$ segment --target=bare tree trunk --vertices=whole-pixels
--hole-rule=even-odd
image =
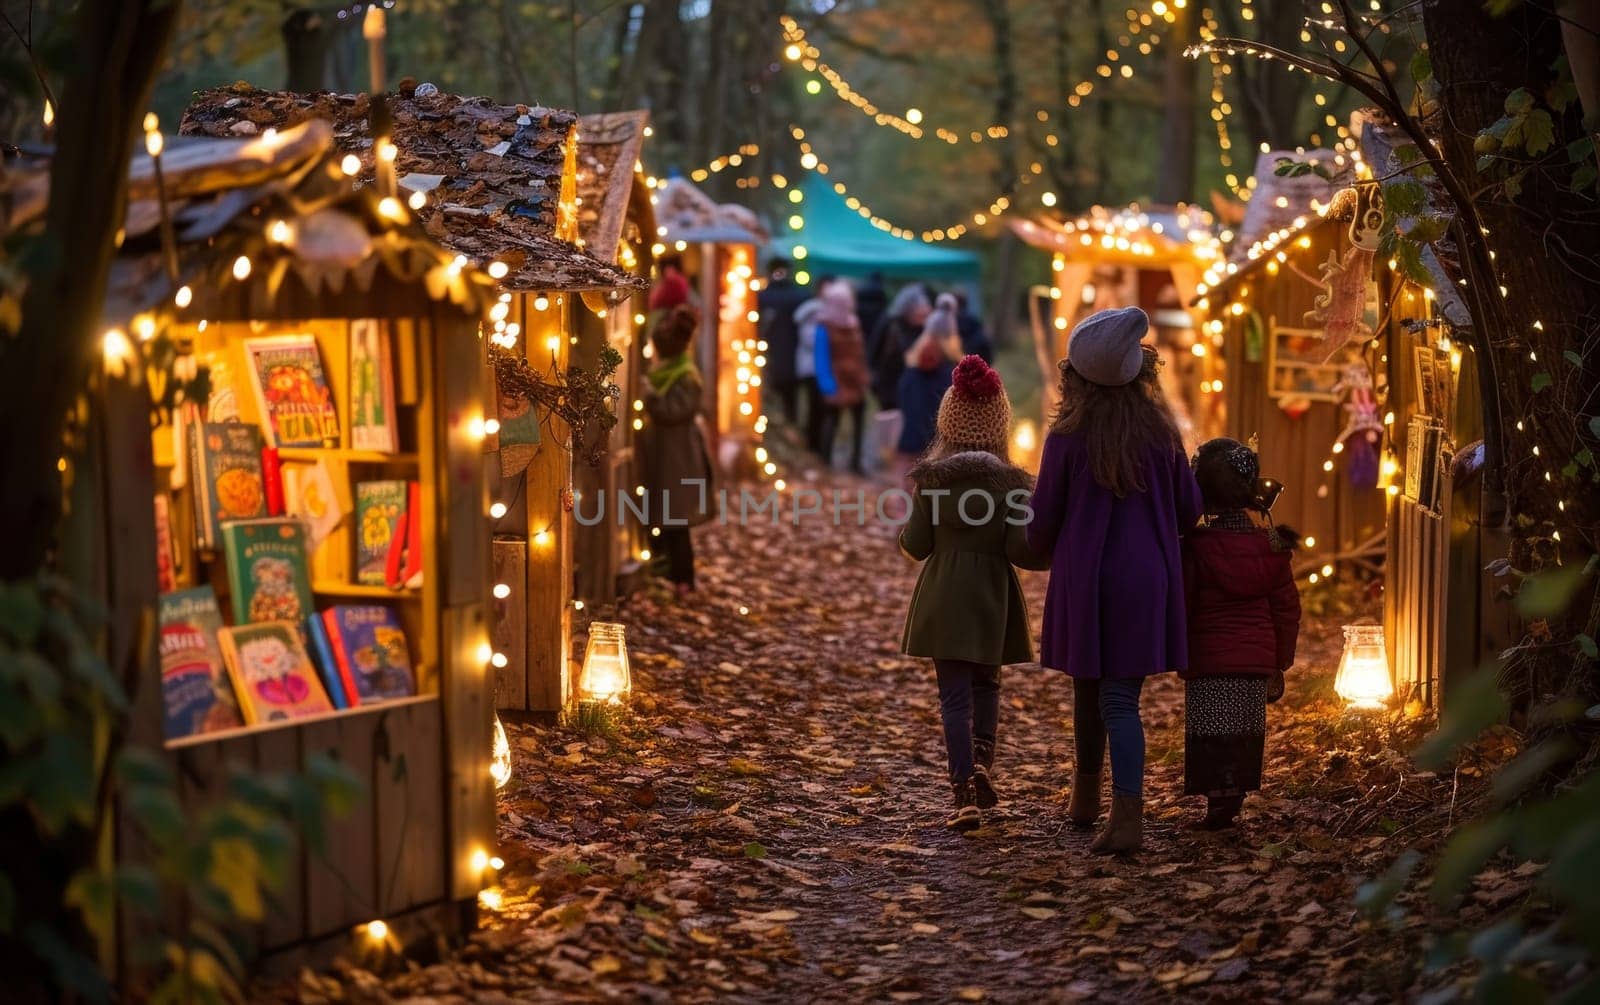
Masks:
[[[179,18],[181,4],[173,0],[85,0],[79,8],[76,57],[59,93],[49,207],[33,251],[21,323],[14,338],[0,339],[0,469],[6,473],[0,508],[8,543],[0,552],[0,580],[23,579],[44,569],[59,529],[63,488],[57,468],[67,414],[99,359],[98,331],[116,235],[124,220],[127,171],[136,127],[147,109],[150,91]],[[78,911],[67,904],[66,886],[79,870],[93,864],[96,848],[93,828],[78,826],[46,839],[23,803],[0,813],[0,857],[32,866],[10,872],[18,921],[38,924],[92,960],[96,950]],[[21,1001],[70,999],[16,939],[0,939],[0,960],[9,993]]]
[[[1055,0],[1052,10],[1054,32],[1052,36],[1053,59],[1058,117],[1071,115],[1069,100],[1076,82],[1072,72],[1072,50],[1073,0]],[[1085,200],[1082,191],[1082,179],[1079,173],[1077,145],[1070,135],[1055,146],[1045,148],[1044,159],[1049,168],[1051,180],[1060,196],[1062,205],[1070,210],[1081,208]]]
[[[1275,149],[1291,148],[1303,141],[1299,119],[1302,102],[1310,83],[1308,75],[1288,72],[1274,61],[1243,60],[1233,63],[1232,72],[1249,148],[1253,152],[1261,141],[1266,141]],[[1299,38],[1305,11],[1297,3],[1255,4],[1255,37],[1266,44],[1291,51],[1300,48]],[[1225,33],[1234,36],[1246,36],[1243,25],[1232,5],[1225,3],[1216,6]],[[1254,165],[1242,161],[1238,166],[1245,175],[1251,173]],[[1246,144],[1235,144],[1235,150],[1243,150]]]
[[[332,45],[328,21],[320,11],[302,7],[291,9],[281,24],[287,70],[285,88],[294,92],[309,92],[325,89],[326,70]]]
[[[688,57],[686,34],[682,25],[679,0],[647,0],[630,68],[624,79],[631,83],[626,104],[635,107],[646,107],[651,110],[657,141],[666,157],[682,156],[689,139],[684,114],[684,63]]]
[[[1156,192],[1158,201],[1170,204],[1191,200],[1193,194],[1196,160],[1196,82],[1197,62],[1184,56],[1184,50],[1192,41],[1194,16],[1189,7],[1177,7],[1175,20],[1168,31],[1166,40],[1161,162]]]
[[[1095,166],[1095,179],[1092,201],[1097,204],[1106,203],[1110,197],[1112,169],[1110,165],[1110,153],[1116,140],[1113,134],[1112,113],[1112,103],[1106,100],[1103,94],[1095,97],[1096,121]],[[1097,51],[1102,54],[1110,48],[1110,35],[1107,28],[1104,0],[1091,0],[1091,17],[1095,25]]]
[[[989,22],[992,34],[993,61],[996,78],[995,97],[995,121],[1009,130],[1008,134],[1001,142],[995,173],[997,188],[1008,195],[1014,189],[1018,170],[1016,123],[1019,86],[1015,62],[1012,17],[1006,0],[980,0],[980,5]],[[997,258],[993,300],[989,305],[989,330],[996,345],[1009,341],[1015,305],[1017,281],[1017,238],[1008,228],[1001,233]]]
[[[0,552],[0,578],[12,580],[40,569],[60,517],[60,482],[57,468],[66,413],[98,357],[97,328],[117,232],[123,221],[127,170],[136,127],[146,110],[150,89],[178,16],[179,3],[154,0],[86,0],[80,12],[79,57],[62,90],[56,121],[56,152],[51,165],[51,199],[24,301],[22,323],[16,338],[0,342],[0,458],[8,485],[0,497],[0,525],[7,528],[8,546]]]
[[[603,108],[612,111],[624,110],[623,102],[623,72],[628,60],[629,44],[634,34],[635,13],[640,10],[640,4],[630,3],[624,5],[613,31],[611,59],[604,93]]]
[[[1564,476],[1545,480],[1546,468],[1559,468],[1582,449],[1600,450],[1586,418],[1596,411],[1592,394],[1600,379],[1600,218],[1591,200],[1569,188],[1570,165],[1560,170],[1530,170],[1516,199],[1474,198],[1479,223],[1489,235],[1457,233],[1468,284],[1463,293],[1471,305],[1481,351],[1491,355],[1483,387],[1486,421],[1499,421],[1494,440],[1504,444],[1501,461],[1511,511],[1539,520],[1587,526],[1588,548],[1600,519],[1600,499]],[[1553,13],[1528,4],[1499,19],[1481,10],[1433,0],[1423,7],[1433,71],[1440,88],[1442,153],[1456,177],[1479,183],[1475,136],[1503,116],[1505,96],[1520,86],[1542,95],[1553,77],[1550,68],[1561,51],[1560,25]],[[1575,106],[1556,118],[1558,138],[1582,132]],[[1534,377],[1549,373],[1548,387],[1536,387]]]

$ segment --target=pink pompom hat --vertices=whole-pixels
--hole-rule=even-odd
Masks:
[[[936,421],[937,433],[951,448],[982,450],[1004,455],[1007,448],[1011,417],[1011,407],[1000,375],[978,355],[968,355],[956,366],[951,386],[943,396]]]

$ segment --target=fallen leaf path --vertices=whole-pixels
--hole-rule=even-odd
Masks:
[[[511,727],[517,774],[500,798],[500,852],[506,863],[482,932],[452,958],[379,977],[359,971],[301,979],[302,999],[354,997],[358,984],[377,1001],[1017,1001],[1040,1000],[1393,1001],[1418,992],[1421,931],[1383,929],[1359,919],[1352,902],[1357,884],[1381,872],[1402,843],[1434,847],[1476,781],[1416,771],[1399,752],[1416,734],[1340,713],[1330,688],[1339,643],[1336,619],[1308,617],[1287,698],[1270,709],[1266,791],[1249,799],[1241,829],[1214,835],[1185,830],[1201,801],[1181,797],[1183,688],[1170,674],[1151,681],[1144,703],[1148,748],[1146,850],[1125,860],[1090,856],[1090,833],[1066,825],[1063,809],[1072,760],[1070,686],[1062,675],[1033,666],[1006,669],[997,768],[1005,802],[966,837],[943,829],[949,798],[931,667],[898,654],[899,629],[916,568],[897,552],[893,527],[805,521],[696,530],[701,589],[682,604],[656,586],[623,605],[636,677],[633,702],[607,724]],[[1468,923],[1521,894],[1524,876],[1477,887],[1459,915]],[[1025,577],[1036,628],[1045,575]]]

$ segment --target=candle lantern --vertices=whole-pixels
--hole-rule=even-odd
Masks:
[[[583,702],[616,703],[631,690],[631,682],[624,626],[618,623],[594,622],[589,627],[588,639],[578,687],[579,700]]]
[[[1376,623],[1344,626],[1345,645],[1335,680],[1335,692],[1353,708],[1371,710],[1381,709],[1392,699],[1394,692],[1386,650],[1383,627]]]

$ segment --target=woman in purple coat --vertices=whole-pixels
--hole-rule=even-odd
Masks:
[[[1186,667],[1186,630],[1179,536],[1195,524],[1202,509],[1199,491],[1183,452],[1180,433],[1157,382],[1158,355],[1140,343],[1149,328],[1145,312],[1133,307],[1097,312],[1073,330],[1061,369],[1061,405],[1044,448],[1027,535],[1031,549],[1052,559],[1043,623],[1042,665],[1067,672],[1073,678],[1076,764],[1068,816],[1080,826],[1092,825],[1099,813],[1100,770],[1109,740],[1113,795],[1109,822],[1090,847],[1097,852],[1131,851],[1141,846],[1144,739],[1138,701],[1146,676]]]

